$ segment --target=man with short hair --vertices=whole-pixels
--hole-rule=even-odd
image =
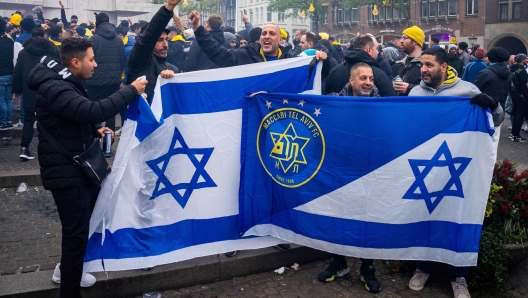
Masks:
[[[410,91],[409,96],[455,96],[472,97],[470,103],[479,105],[484,109],[491,108],[494,126],[498,128],[504,119],[504,112],[500,104],[492,98],[480,92],[478,88],[472,84],[458,78],[452,67],[449,66],[446,52],[440,48],[432,48],[424,51],[421,56],[420,69],[422,80],[419,85],[415,87]],[[468,277],[469,267],[457,267],[449,265],[449,274],[455,298],[469,298],[470,296],[467,286],[466,280]],[[430,275],[433,261],[418,261],[417,268],[409,283],[410,290],[418,291],[422,290]]]
[[[464,66],[463,61],[459,59],[456,53],[457,49],[456,45],[452,44],[448,46],[448,65],[452,67],[456,70],[458,77],[462,77],[462,75],[464,71]]]
[[[116,114],[127,105],[136,100],[145,87],[147,81],[137,81],[104,99],[96,102],[90,100],[79,80],[89,80],[98,64],[95,61],[91,41],[71,38],[64,41],[61,47],[61,63],[47,57],[33,69],[27,80],[30,89],[38,92],[36,107],[36,117],[39,124],[39,137],[38,154],[42,181],[44,188],[51,191],[56,204],[62,226],[61,263],[56,266],[52,278],[53,282],[60,283],[60,298],[80,298],[80,287],[90,287],[96,282],[95,277],[87,273],[83,275],[83,261],[88,241],[90,218],[101,187],[89,184],[78,166],[60,153],[43,133],[44,128],[71,156],[79,155],[94,143],[94,138],[103,137],[105,132],[114,133],[108,127],[97,128],[94,124],[99,123]]]
[[[171,64],[175,66],[180,70],[184,69],[183,68],[184,60],[184,53],[183,48],[185,40],[181,35],[181,30],[176,27],[168,27],[170,32],[168,36],[169,40],[169,47],[166,61]]]
[[[348,96],[380,97],[374,84],[375,75],[371,66],[363,62],[356,62],[350,69],[349,81],[339,93],[332,93],[329,95]],[[346,257],[341,255],[332,254],[330,264],[323,272],[319,273],[318,278],[321,282],[329,282],[334,281],[336,277],[343,277],[349,274],[350,270],[347,265]],[[366,290],[372,293],[380,292],[381,288],[379,281],[375,278],[375,269],[373,265],[373,259],[360,259],[362,263],[359,272],[358,279],[363,282]]]
[[[306,30],[302,29],[297,29],[293,40],[293,46],[294,44],[293,53],[296,56],[300,54],[302,50],[300,44],[301,38],[306,32]]]
[[[130,30],[127,35],[128,36],[133,37],[135,39],[139,33],[141,27],[139,23],[135,23],[130,26]]]
[[[86,81],[86,88],[91,100],[96,101],[101,100],[118,91],[122,82],[122,73],[125,61],[124,45],[122,40],[116,33],[114,25],[109,22],[109,16],[103,12],[96,15],[96,31],[90,39],[93,43],[93,50],[95,55],[95,59],[99,67],[95,69],[94,75],[90,80]],[[106,126],[115,131],[115,118],[105,119]]]
[[[307,32],[301,36],[301,39],[299,44],[301,49],[301,51],[305,51],[305,50],[314,48],[314,47],[317,43],[317,39],[316,35],[310,32]]]
[[[165,78],[170,78],[180,70],[166,61],[168,50],[168,37],[169,31],[165,28],[172,18],[174,13],[174,9],[181,0],[167,0],[166,4],[160,8],[147,25],[143,27],[136,39],[136,42],[130,54],[128,61],[128,67],[127,84],[144,75],[149,81],[145,89],[145,93],[147,96],[147,101],[151,102],[158,76]]]
[[[215,69],[220,67],[215,63],[205,54],[203,50],[197,42],[193,42],[187,54],[184,67],[185,72],[188,72],[202,70]],[[222,24],[222,20],[221,15],[213,14],[209,16],[204,28],[209,32],[213,39],[219,43],[219,46],[223,46],[225,43],[224,31],[221,28]]]
[[[432,37],[429,43],[429,47],[432,48],[440,48],[439,41],[440,43],[439,38],[433,37]]]
[[[50,27],[49,32],[49,38],[48,38],[52,43],[58,47],[60,47],[62,43],[62,27],[61,27],[57,25],[54,25]]]
[[[324,90],[325,90],[325,94],[334,92],[336,93],[341,91],[348,82],[351,67],[357,63],[363,62],[371,66],[374,73],[374,83],[379,92],[380,96],[395,96],[397,95],[392,86],[392,82],[388,76],[380,67],[376,60],[378,56],[378,44],[377,40],[369,35],[360,35],[354,39],[352,46],[348,48],[344,58],[344,63],[339,64],[333,68],[327,78]]]
[[[480,47],[475,50],[474,55],[475,59],[467,65],[464,71],[462,78],[462,80],[467,81],[471,83],[474,83],[476,77],[479,72],[487,68],[488,66],[486,62],[484,59],[486,56],[486,52],[484,48]]]
[[[408,95],[411,89],[420,84],[421,79],[420,70],[420,60],[422,49],[424,44],[425,36],[424,32],[417,26],[409,27],[403,31],[400,43],[402,52],[406,53],[408,57],[395,62],[392,67],[394,77],[398,76],[404,81],[400,82],[394,82],[394,88],[399,95]]]
[[[62,1],[59,1],[59,5],[61,6],[61,19],[65,30],[66,29],[70,29],[72,23],[73,24],[77,24],[78,19],[76,15],[72,15],[70,21],[71,22],[68,22],[65,11]]]

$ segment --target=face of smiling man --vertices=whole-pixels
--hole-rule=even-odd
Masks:
[[[259,40],[263,51],[265,56],[278,56],[278,52],[280,39],[280,31],[279,27],[273,24],[266,24],[263,29]]]

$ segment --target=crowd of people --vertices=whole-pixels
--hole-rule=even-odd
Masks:
[[[94,22],[80,23],[74,14],[68,21],[62,2],[61,18],[45,19],[42,7],[34,7],[32,15],[20,10],[5,18],[0,18],[0,108],[0,130],[13,129],[13,100],[21,102],[21,121],[18,125],[23,126],[20,154],[22,161],[35,158],[29,150],[36,122],[73,155],[81,153],[97,138],[116,129],[115,116],[121,113],[121,123],[126,117],[126,106],[143,94],[151,102],[157,77],[169,78],[178,73],[265,62],[302,56],[313,56],[315,61],[322,62],[322,94],[338,96],[463,96],[472,98],[471,103],[491,109],[495,126],[499,126],[504,118],[504,110],[509,113],[512,123],[510,138],[517,143],[527,141],[520,134],[523,123],[528,116],[528,57],[521,53],[514,55],[499,47],[487,49],[475,44],[470,50],[465,42],[443,46],[434,38],[426,45],[424,31],[416,26],[408,28],[389,42],[381,44],[372,34],[358,34],[344,47],[328,35],[297,30],[290,44],[288,32],[272,23],[255,28],[243,14],[244,29],[237,32],[233,27],[223,26],[221,16],[213,14],[203,24],[199,13],[194,11],[189,14],[189,28],[185,28],[179,18],[173,11],[180,0],[168,0],[150,20],[135,23],[129,18],[113,25],[105,13],[96,14]],[[62,156],[42,132],[39,136],[38,153],[43,186],[53,193],[62,225],[62,257],[53,274],[53,281],[61,284],[61,297],[79,297],[80,287],[92,286],[96,279],[90,274],[82,274],[82,265],[88,239],[89,220],[100,187],[88,184],[78,167]],[[358,277],[368,291],[374,293],[382,290],[371,259],[363,259]],[[450,267],[450,276],[455,298],[470,297],[466,281],[469,267]],[[344,256],[333,255],[329,266],[318,277],[321,282],[329,282],[350,272]],[[420,291],[428,280],[432,263],[420,261],[409,283],[409,289]]]

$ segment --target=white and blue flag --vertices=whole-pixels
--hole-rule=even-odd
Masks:
[[[338,254],[364,258],[406,260],[427,260],[443,262],[457,266],[476,266],[481,231],[496,155],[496,146],[490,114],[477,105],[470,105],[469,98],[447,97],[418,97],[372,98],[304,95],[300,94],[261,94],[246,101],[244,117],[243,149],[240,200],[241,231],[244,235],[273,236],[291,242]]]
[[[181,74],[175,76],[171,79],[159,79],[151,107],[141,97],[129,107],[128,118],[122,132],[112,172],[103,185],[91,219],[89,243],[85,257],[85,272],[122,270],[151,267],[198,257],[236,250],[268,247],[284,241],[273,237],[240,237],[239,190],[241,159],[242,108],[245,94],[265,90],[297,93],[304,92],[320,94],[320,67],[315,71],[309,65],[313,58],[308,57]]]

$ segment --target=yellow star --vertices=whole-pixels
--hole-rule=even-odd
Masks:
[[[315,108],[315,112],[312,114],[314,114],[318,117],[321,113],[322,114],[320,111],[320,109]]]
[[[272,108],[271,103],[271,102],[266,101],[266,106],[268,109]]]
[[[302,105],[300,106],[304,107],[305,101],[304,100],[300,100],[298,105]]]
[[[288,104],[288,99],[283,99],[283,104]]]

